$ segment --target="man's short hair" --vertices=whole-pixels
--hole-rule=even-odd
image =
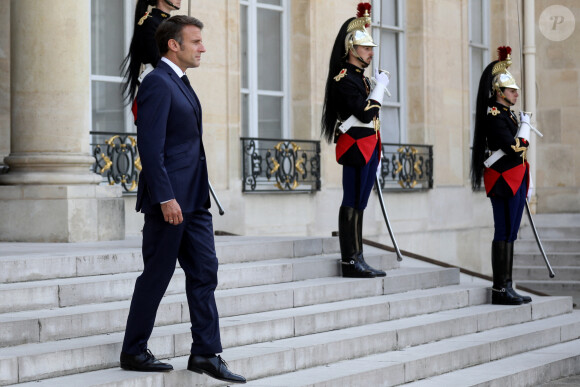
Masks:
[[[189,25],[197,27],[202,31],[204,24],[198,19],[193,17],[182,15],[176,15],[162,22],[158,28],[155,35],[155,39],[161,56],[165,55],[169,50],[168,45],[168,41],[172,39],[176,40],[181,45],[183,41],[182,35],[182,31],[184,27]]]

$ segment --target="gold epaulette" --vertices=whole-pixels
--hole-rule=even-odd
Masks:
[[[339,72],[339,74],[334,77],[334,80],[338,82],[339,81],[346,76],[347,72],[347,70],[348,69],[344,68]]]
[[[148,17],[150,17],[150,14],[148,10],[147,12],[145,12],[144,16],[138,21],[138,25],[143,25],[143,24]]]

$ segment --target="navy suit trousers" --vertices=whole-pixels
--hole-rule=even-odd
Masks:
[[[219,318],[214,295],[217,284],[218,261],[216,256],[211,213],[204,208],[191,213],[185,213],[183,223],[175,226],[165,222],[161,214],[145,214],[142,249],[144,264],[143,273],[137,278],[129,313],[122,351],[133,356],[139,354],[147,349],[147,344],[152,332],[158,307],[172,277],[178,260],[185,274],[185,285],[191,323],[192,341],[191,354],[213,354],[222,352],[219,327]]]

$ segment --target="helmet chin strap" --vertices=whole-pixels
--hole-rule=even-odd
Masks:
[[[363,68],[367,68],[370,64],[363,60],[362,57],[355,51],[354,47],[355,46],[351,47],[350,51],[356,59],[362,63],[363,67]]]
[[[506,102],[510,107],[516,105],[510,101],[505,95],[501,89],[497,89],[498,93],[502,100]]]
[[[177,10],[181,9],[178,7],[170,1],[168,0],[164,0],[166,4],[167,3],[170,6],[176,10]]]

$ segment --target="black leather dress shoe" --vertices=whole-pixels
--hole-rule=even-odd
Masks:
[[[169,371],[173,370],[173,366],[170,364],[161,362],[154,357],[150,350],[148,350],[138,355],[132,355],[121,352],[120,359],[120,365],[122,369],[126,370],[148,372],[154,372]]]
[[[216,379],[232,383],[239,383],[243,384],[246,383],[246,379],[242,376],[231,372],[228,368],[226,363],[220,356],[208,357],[192,354],[189,358],[187,369],[200,374],[204,373]]]

